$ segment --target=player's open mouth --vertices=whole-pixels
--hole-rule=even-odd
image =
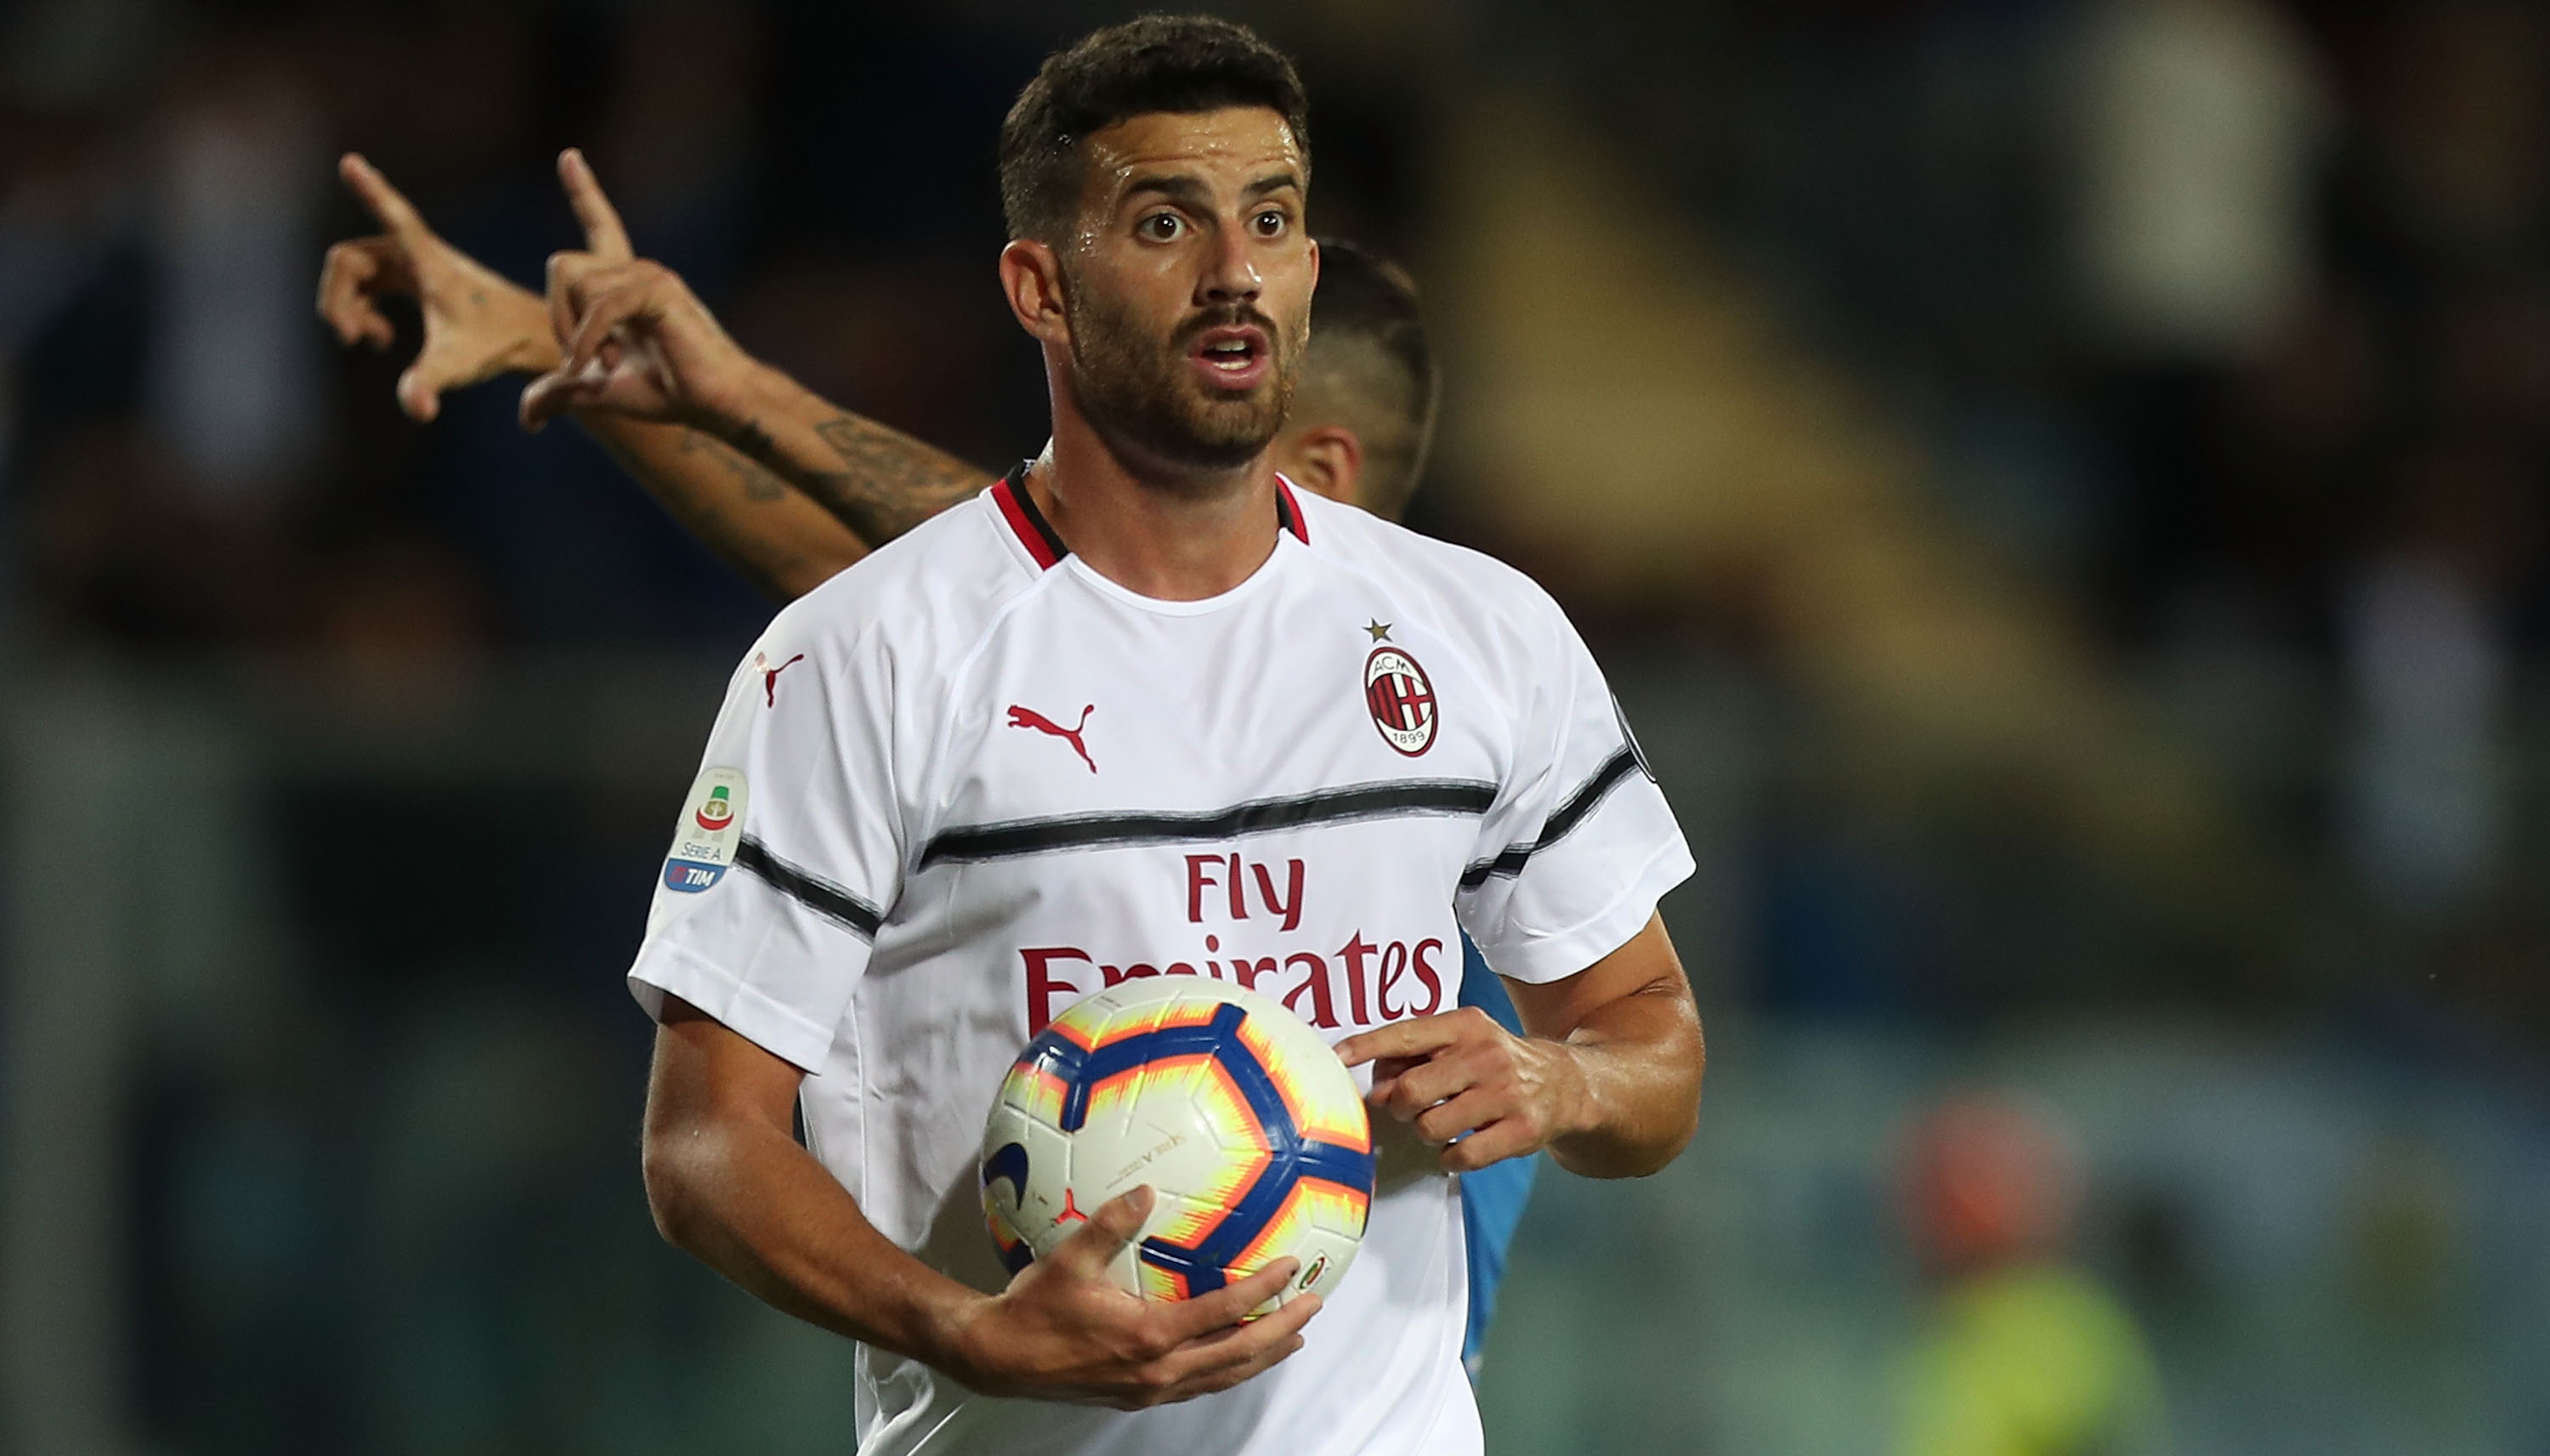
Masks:
[[[1250,326],[1224,326],[1204,331],[1193,343],[1189,356],[1210,385],[1221,390],[1243,391],[1255,388],[1266,376],[1271,365],[1271,351],[1264,331]]]

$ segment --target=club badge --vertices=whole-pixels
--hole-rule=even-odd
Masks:
[[[1364,689],[1369,713],[1382,737],[1396,752],[1412,757],[1423,754],[1434,740],[1438,720],[1436,700],[1426,674],[1413,656],[1395,644],[1375,646],[1367,658],[1364,671]]]
[[[732,768],[709,768],[702,773],[688,796],[661,881],[666,889],[682,893],[699,893],[716,885],[734,860],[748,796],[745,776]]]

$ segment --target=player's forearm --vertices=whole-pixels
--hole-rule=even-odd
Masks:
[[[598,411],[578,415],[579,422],[678,523],[775,602],[791,602],[865,555],[869,545],[824,508],[783,481],[767,467],[696,430]]]
[[[784,1131],[755,1121],[700,1118],[665,1127],[650,1112],[644,1151],[644,1185],[662,1235],[772,1307],[816,1325],[955,1373],[958,1332],[989,1299],[924,1264],[879,1234],[841,1185]]]
[[[760,366],[742,400],[710,427],[721,439],[812,498],[869,547],[882,545],[943,510],[978,493],[996,477],[912,437],[837,408],[774,368]]]
[[[1567,1132],[1551,1140],[1550,1153],[1560,1165],[1580,1175],[1601,1178],[1642,1177],[1660,1170],[1687,1145],[1696,1131],[1706,1050],[1701,1025],[1687,986],[1677,974],[1597,1009],[1564,1041],[1551,1044],[1574,1064]]]

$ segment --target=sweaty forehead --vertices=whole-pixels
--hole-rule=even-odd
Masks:
[[[1085,144],[1093,190],[1103,203],[1140,179],[1165,175],[1193,175],[1209,183],[1242,187],[1288,169],[1297,179],[1306,180],[1301,149],[1282,116],[1270,108],[1235,107],[1198,113],[1145,113],[1092,133]]]

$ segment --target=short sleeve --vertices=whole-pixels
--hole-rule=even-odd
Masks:
[[[1553,982],[1583,970],[1628,941],[1649,920],[1664,893],[1690,875],[1695,865],[1672,814],[1589,649],[1552,603],[1538,662],[1520,664],[1520,735],[1513,767],[1483,823],[1475,854],[1462,876],[1455,904],[1461,922],[1497,973],[1524,982]]]
[[[650,1016],[660,1018],[665,996],[674,996],[802,1070],[820,1069],[870,955],[874,934],[901,891],[904,838],[892,777],[891,674],[874,642],[798,641],[785,613],[733,677],[656,885],[645,937],[628,977],[632,992]]]

